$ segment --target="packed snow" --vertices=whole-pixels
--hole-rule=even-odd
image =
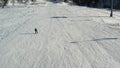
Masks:
[[[120,68],[120,16],[120,12],[118,11],[114,11],[114,17],[109,17],[110,11],[111,10],[93,8],[77,6],[75,5],[63,3],[57,3],[46,1],[40,1],[33,5],[30,4],[26,5],[20,5],[8,6],[4,8],[5,9],[0,8],[0,57],[0,68]],[[38,34],[34,34],[34,30],[36,27],[38,30]]]

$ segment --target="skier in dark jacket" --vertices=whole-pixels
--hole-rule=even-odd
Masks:
[[[35,28],[35,34],[39,33],[38,32],[37,28]]]

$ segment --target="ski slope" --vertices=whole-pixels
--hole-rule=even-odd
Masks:
[[[0,61],[0,68],[120,68],[120,25],[119,27],[120,20],[120,16],[119,14],[120,12],[116,11],[113,18],[109,17],[109,10],[91,8],[83,7],[61,3],[55,3],[44,1],[45,2],[40,2],[36,5],[29,5],[23,6],[25,5],[19,6],[9,6],[4,9],[0,8]],[[34,28],[38,28],[38,34],[34,34]]]

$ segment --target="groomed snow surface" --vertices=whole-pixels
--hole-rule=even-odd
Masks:
[[[120,12],[118,11],[114,11],[114,17],[112,18],[109,17],[110,11],[108,10],[92,8],[76,6],[63,3],[57,3],[47,2],[43,1],[33,5],[18,5],[5,7],[4,9],[0,8],[0,68],[120,68],[120,25],[119,27],[120,19]],[[34,34],[34,28],[38,28],[38,34]]]

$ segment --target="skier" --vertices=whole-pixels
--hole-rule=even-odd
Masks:
[[[35,28],[35,34],[39,33],[38,32],[37,28]]]

